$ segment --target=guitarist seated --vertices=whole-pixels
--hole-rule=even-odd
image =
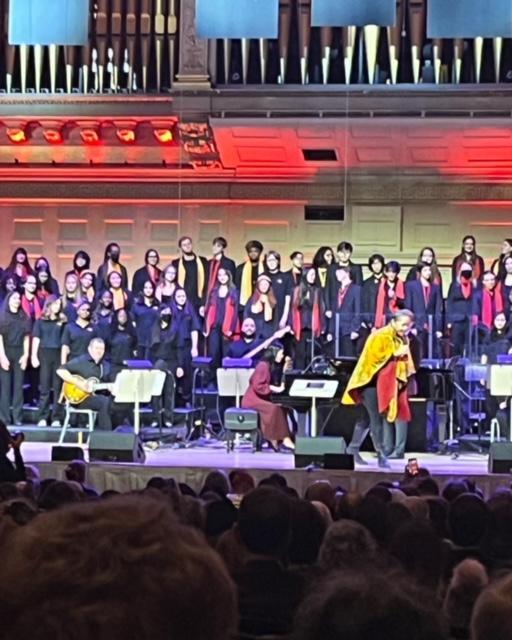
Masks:
[[[93,383],[89,380],[93,378],[100,382],[110,382],[110,366],[103,360],[105,353],[105,343],[103,339],[95,337],[89,343],[87,353],[72,359],[58,368],[57,373],[64,382],[75,386],[89,396],[80,402],[80,408],[92,410],[98,413],[97,428],[104,430],[112,430],[111,411],[111,398],[101,395],[95,395]]]

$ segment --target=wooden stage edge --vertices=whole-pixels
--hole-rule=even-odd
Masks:
[[[274,472],[284,475],[289,485],[293,487],[302,495],[307,486],[316,480],[329,479],[334,486],[340,486],[347,490],[364,492],[380,481],[398,481],[402,477],[406,461],[391,461],[391,470],[380,470],[373,455],[369,453],[362,453],[368,466],[359,466],[353,471],[294,469],[294,455],[267,451],[252,453],[249,446],[244,444],[228,454],[222,442],[208,441],[202,445],[187,448],[161,447],[155,450],[147,450],[145,464],[98,462],[91,462],[88,466],[88,482],[100,492],[109,489],[125,492],[144,488],[148,480],[154,476],[168,477],[188,484],[195,490],[200,489],[208,472],[217,468],[228,472],[233,469],[245,469],[258,481]],[[408,453],[406,457],[417,457],[420,467],[426,467],[441,487],[450,480],[465,477],[472,478],[487,497],[499,487],[510,487],[512,477],[507,474],[488,474],[487,456],[475,453],[463,453],[456,459],[446,456],[422,453],[416,454]],[[52,443],[25,442],[22,451],[26,463],[38,467],[42,478],[64,479],[65,462],[51,462]],[[88,449],[84,446],[85,458],[88,459]]]

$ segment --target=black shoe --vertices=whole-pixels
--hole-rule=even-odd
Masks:
[[[294,453],[295,450],[293,448],[289,447],[282,443],[281,443],[278,450],[283,453]]]
[[[277,453],[280,451],[279,446],[275,446],[272,442],[268,441],[266,441],[267,444],[269,448],[273,451]]]
[[[382,455],[378,455],[378,467],[381,468],[386,469],[390,469],[390,465],[386,456]]]

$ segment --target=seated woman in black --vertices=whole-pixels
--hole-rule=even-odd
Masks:
[[[107,430],[112,430],[111,407],[112,402],[110,397],[93,393],[93,389],[90,383],[90,379],[95,379],[101,382],[111,383],[110,369],[108,362],[104,361],[105,351],[105,342],[100,338],[94,337],[89,342],[84,353],[64,364],[57,370],[57,374],[64,381],[75,385],[83,391],[92,394],[80,403],[80,408],[98,412],[96,429]]]
[[[23,380],[29,357],[30,341],[30,320],[21,307],[21,297],[19,292],[15,291],[8,294],[4,301],[0,315],[0,419],[6,424],[22,425],[23,400]]]
[[[162,398],[153,397],[152,403],[155,416],[160,416],[163,410],[163,418],[166,424],[172,424],[176,388],[179,381],[183,379],[185,371],[178,363],[178,328],[172,317],[172,312],[170,306],[162,306],[159,311],[151,333],[151,345],[149,351],[150,358],[156,368],[167,373],[163,391]],[[159,422],[155,421],[151,426],[157,426]]]
[[[114,380],[117,375],[122,369],[126,368],[124,361],[134,359],[136,348],[136,333],[131,318],[125,309],[121,309],[115,312],[112,332],[109,341],[108,349],[111,366],[111,376]]]
[[[499,355],[512,353],[512,341],[506,317],[504,313],[498,313],[494,319],[493,326],[482,346],[482,353],[481,360],[482,364],[492,365],[497,363]],[[485,422],[487,431],[490,427],[491,420],[495,418],[499,420],[501,436],[508,440],[509,426],[510,422],[508,409],[510,398],[491,395],[490,389],[486,389],[486,417]]]
[[[137,357],[140,359],[150,359],[149,351],[151,346],[151,332],[158,318],[160,306],[155,296],[155,286],[152,281],[147,280],[143,285],[141,293],[136,297],[132,306],[132,314],[135,323],[137,346]]]
[[[198,357],[198,339],[200,327],[200,321],[193,307],[188,300],[185,290],[180,288],[175,292],[173,304],[171,306],[173,320],[176,324],[178,355],[178,361],[179,365],[183,370],[183,376],[180,381],[179,388],[182,399],[186,402],[190,401],[192,388],[192,376],[193,372],[192,363],[192,359]]]
[[[24,436],[20,433],[13,437],[9,432],[5,423],[0,421],[0,483],[5,482],[9,482],[14,483],[21,482],[26,480],[26,471],[20,449]],[[14,465],[7,456],[7,455],[11,448],[14,454]]]
[[[34,368],[39,368],[39,408],[37,420],[38,426],[47,426],[50,416],[52,426],[60,426],[62,415],[62,406],[59,402],[61,386],[61,381],[56,372],[61,363],[61,351],[62,337],[67,320],[62,311],[62,300],[55,296],[49,296],[45,302],[42,315],[35,323],[33,331],[31,354],[31,363]],[[53,390],[53,405],[50,404],[50,395]]]
[[[66,324],[63,332],[61,354],[61,363],[63,364],[84,354],[87,352],[87,348],[92,338],[97,336],[94,326],[91,321],[91,308],[90,303],[86,301],[82,301],[78,307],[77,312],[77,319],[73,322]]]

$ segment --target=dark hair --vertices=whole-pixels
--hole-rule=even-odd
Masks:
[[[259,487],[244,497],[240,505],[238,527],[240,538],[250,552],[263,555],[274,556],[283,555],[289,540],[291,528],[291,510],[290,499],[283,492],[270,487]]]
[[[220,236],[216,237],[212,240],[212,245],[216,244],[220,244],[223,248],[224,249],[226,249],[228,245],[227,241],[224,237]]]
[[[16,258],[17,254],[22,253],[25,257],[24,267],[25,267],[27,274],[33,275],[34,271],[31,266],[29,262],[27,250],[23,247],[18,247],[13,253],[10,260],[9,264],[6,269],[6,272],[15,273],[16,263],[17,265]]]
[[[257,249],[260,253],[263,252],[264,247],[262,243],[256,240],[252,240],[247,242],[245,246],[245,250],[247,253],[252,249]]]
[[[0,287],[3,294],[5,295],[7,292],[6,286],[8,281],[11,279],[15,286],[15,291],[21,292],[21,281],[19,277],[14,272],[10,272],[6,270],[2,275]]]
[[[382,264],[383,268],[386,263],[385,264],[385,259],[383,255],[375,253],[370,256],[368,260],[368,267],[371,271],[373,262],[378,261]]]
[[[290,502],[291,510],[291,535],[288,548],[288,559],[291,564],[302,565],[312,565],[317,561],[318,555],[327,527],[326,521],[317,508],[309,502],[305,500],[294,500]]]
[[[75,253],[73,260],[73,271],[78,272],[89,270],[91,261],[89,254],[83,250],[80,250]],[[79,257],[85,260],[85,266],[78,268],[76,262]],[[105,253],[106,255],[106,250]]]
[[[148,262],[148,257],[150,253],[155,253],[157,257],[157,261],[161,260],[160,259],[160,256],[158,251],[157,250],[153,248],[150,248],[145,252],[144,261],[147,266]]]
[[[332,248],[328,246],[320,246],[317,250],[313,258],[313,266],[316,268],[323,267],[327,266],[324,256],[327,251],[330,251],[332,254]]]
[[[337,246],[337,251],[344,251],[342,250],[353,252],[353,245],[349,242],[345,241],[341,241]]]
[[[395,272],[393,273],[399,274],[401,270],[401,266],[399,262],[394,260],[393,260],[386,262],[384,269],[385,273],[387,271]]]
[[[191,242],[192,242],[192,238],[190,236],[186,235],[182,236],[181,236],[178,241],[178,246],[180,249],[182,244],[185,240],[189,240]]]
[[[267,362],[271,364],[273,364],[278,353],[281,349],[281,347],[275,345],[271,345],[273,346],[270,346],[264,351],[260,361]]]
[[[489,522],[490,514],[489,509],[485,502],[478,496],[474,494],[468,493],[459,495],[450,505],[448,515],[448,522],[451,540],[457,545],[463,547],[469,547],[478,545],[481,541],[486,533]]]
[[[421,274],[422,269],[425,267],[427,267],[431,269],[432,271],[432,265],[428,263],[424,262],[421,262],[416,265],[416,270],[418,274]]]
[[[300,251],[295,251],[291,253],[289,257],[290,260],[294,260],[298,255],[304,256],[304,253]]]
[[[116,242],[110,242],[106,247],[104,253],[104,264],[108,261],[110,256],[109,255],[111,251],[114,247],[117,247],[120,251],[120,245]]]

